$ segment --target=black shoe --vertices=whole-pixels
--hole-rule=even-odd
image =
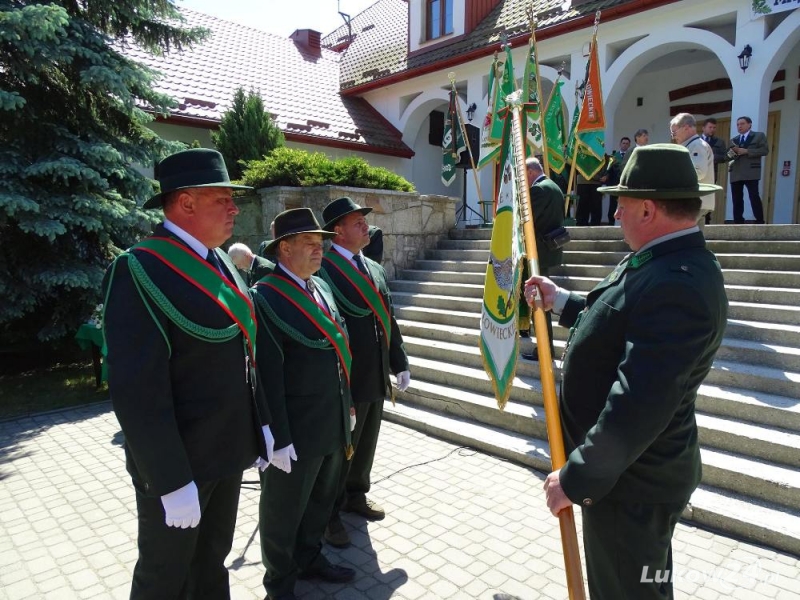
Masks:
[[[538,362],[538,353],[535,347],[532,352],[520,352],[520,357],[525,360]]]
[[[520,330],[519,331],[519,336],[522,338],[530,338],[530,330],[528,329],[522,329]]]
[[[324,533],[324,540],[330,545],[339,548],[345,548],[349,546],[351,542],[348,534],[341,520],[338,515],[329,521]]]
[[[349,497],[346,501],[343,508],[344,512],[356,513],[370,521],[379,521],[385,518],[385,511],[380,505],[364,496],[357,496],[353,497]]]
[[[312,567],[302,572],[298,575],[298,579],[305,580],[315,579],[331,583],[344,583],[352,581],[355,577],[355,570],[351,568],[341,566],[328,563],[318,567]]]

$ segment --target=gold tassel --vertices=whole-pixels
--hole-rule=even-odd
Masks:
[[[391,398],[392,406],[394,407],[396,406],[395,393],[395,389],[393,386],[389,389],[391,389]]]
[[[350,444],[346,446],[345,452],[346,460],[351,460],[351,459],[354,454],[354,448],[352,444]]]

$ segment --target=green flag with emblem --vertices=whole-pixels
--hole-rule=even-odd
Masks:
[[[565,156],[564,152],[565,140],[564,123],[561,88],[563,85],[563,81],[557,81],[550,96],[544,116],[545,144],[547,148],[547,154],[550,169],[557,173],[562,173],[565,167]]]
[[[455,88],[453,83],[450,93],[450,98],[448,111],[445,117],[444,129],[442,143],[442,150],[443,154],[441,178],[444,185],[449,186],[455,178],[456,174],[456,170],[455,165],[459,162],[460,154],[466,150],[466,145],[463,136],[456,103],[458,101]]]

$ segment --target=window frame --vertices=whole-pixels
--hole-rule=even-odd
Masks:
[[[435,40],[450,35],[454,32],[453,19],[454,21],[454,0],[426,0],[425,5],[425,23],[426,41]],[[439,3],[438,14],[438,31],[433,32],[433,4]],[[449,22],[448,19],[448,7],[449,9]]]

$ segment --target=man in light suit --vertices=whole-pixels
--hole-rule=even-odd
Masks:
[[[739,135],[731,139],[729,155],[732,159],[729,166],[734,223],[740,224],[744,223],[744,188],[747,188],[753,214],[757,224],[765,224],[762,201],[759,192],[759,181],[761,177],[762,159],[769,151],[765,134],[761,132],[752,131],[752,121],[747,115],[737,119],[736,125]]]
[[[715,183],[714,153],[712,149],[697,133],[697,126],[695,118],[690,113],[679,113],[670,122],[670,132],[675,142],[680,144],[688,149],[700,183],[711,184]],[[699,228],[703,229],[706,222],[706,216],[711,214],[715,207],[715,194],[711,193],[702,197],[701,213],[698,222]]]
[[[618,185],[601,191],[620,194],[617,215],[625,239],[633,251],[586,297],[563,290],[544,277],[535,276],[525,283],[529,303],[538,285],[545,308],[560,315],[560,324],[572,328],[564,355],[560,410],[568,456],[565,466],[547,476],[544,485],[548,507],[554,515],[574,503],[582,505],[584,544],[591,600],[649,599],[673,599],[672,582],[652,575],[672,571],[671,540],[675,526],[702,474],[695,411],[696,392],[709,371],[725,331],[728,305],[720,266],[697,227],[702,195],[717,190],[718,186],[698,183],[688,150],[676,144],[656,144],[634,150]]]

